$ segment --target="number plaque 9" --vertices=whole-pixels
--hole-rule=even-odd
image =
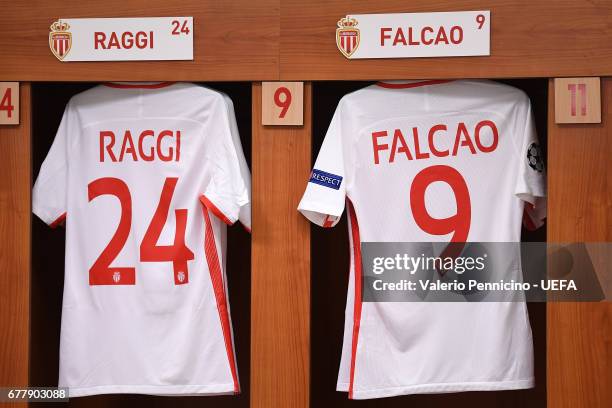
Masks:
[[[262,82],[262,125],[303,125],[303,82]]]

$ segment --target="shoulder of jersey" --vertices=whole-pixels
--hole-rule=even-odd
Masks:
[[[398,87],[389,87],[381,86],[381,81],[358,90],[348,95],[354,94],[358,95],[367,92],[400,93],[413,92],[424,87],[432,92],[451,92],[472,91],[464,95],[469,96],[475,91],[483,92],[486,94],[493,93],[498,94],[502,93],[515,94],[524,94],[523,91],[510,85],[490,80],[482,79],[460,79],[456,80],[446,80],[441,82],[436,80],[430,80],[416,81],[409,83],[405,83],[408,85],[412,84],[416,86]]]
[[[459,98],[470,98],[493,99],[503,101],[513,101],[524,102],[530,100],[525,92],[513,86],[490,80],[485,80],[475,79],[473,80],[449,80],[449,82],[428,84],[429,81],[416,81],[413,83],[423,82],[423,86],[427,87],[428,93],[447,93]],[[406,87],[385,87],[375,83],[347,94],[342,97],[339,104],[354,102],[362,100],[371,104],[372,98],[381,97],[392,97],[394,94],[398,96],[418,92],[421,88],[420,86]]]
[[[100,84],[94,87],[74,95],[71,99],[77,102],[86,102],[91,99],[97,98],[104,93],[112,94],[110,93],[119,94],[128,90],[145,89],[149,90],[151,94],[157,93],[180,92],[193,92],[202,95],[223,95],[222,93],[207,87],[187,82],[175,82],[156,88],[140,87],[136,85],[123,87],[119,86],[110,86],[107,84]]]
[[[220,94],[223,98],[225,102],[228,106],[229,107],[233,108],[233,102],[230,96],[227,94],[221,91],[212,89],[210,88],[206,88],[214,92],[216,92]]]
[[[460,80],[452,81],[457,87],[458,92],[465,92],[465,97],[491,97],[503,99],[518,100],[527,100],[529,99],[526,93],[522,90],[513,86],[499,82],[481,79],[482,80]]]
[[[208,101],[214,103],[216,101],[225,102],[224,94],[206,87],[186,82],[177,82],[158,88],[141,88],[133,87],[125,88],[109,86],[105,84],[101,84],[77,94],[71,97],[68,105],[74,109],[79,109],[86,108],[85,110],[91,108],[102,107],[108,104],[116,103],[120,103],[124,95],[127,97],[132,94],[129,90],[145,89],[149,90],[146,94],[153,96],[165,95],[175,101],[188,101],[191,103],[198,101],[205,103]]]

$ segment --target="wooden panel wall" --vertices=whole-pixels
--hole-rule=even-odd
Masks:
[[[414,1],[396,0],[374,1],[328,0],[305,1],[301,0],[281,0],[280,72],[282,80],[367,80],[421,78],[531,77],[591,76],[612,74],[612,42],[610,38],[612,15],[611,1],[567,0],[503,0],[487,1],[465,0],[420,0]],[[385,60],[346,60],[337,49],[335,42],[336,21],[348,14],[476,10],[491,9],[491,57],[426,58]]]
[[[602,80],[602,124],[554,125],[554,87],[551,79],[549,89],[549,114],[548,149],[549,181],[548,236],[550,242],[612,241],[612,166],[610,160],[612,155],[612,77]],[[547,331],[548,347],[548,408],[608,407],[610,399],[610,352],[612,303],[548,303]]]
[[[28,380],[30,283],[30,228],[31,220],[30,197],[31,180],[30,159],[31,155],[30,146],[31,139],[30,118],[30,84],[20,84],[20,95],[21,125],[0,127],[0,331],[0,386],[28,386]]]
[[[309,408],[310,323],[310,229],[307,220],[298,213],[297,206],[310,172],[311,158],[311,84],[304,84],[304,127],[291,126],[273,127],[261,125],[261,84],[253,84],[252,186],[253,208],[251,314],[251,408]]]
[[[226,1],[204,0],[184,0],[177,2],[162,0],[110,0],[99,2],[76,0],[44,0],[18,1],[0,0],[2,20],[0,27],[0,80],[63,81],[95,81],[122,80],[143,81],[166,80],[199,81],[226,81],[278,79],[279,0],[242,0]],[[194,16],[194,61],[90,62],[60,63],[50,52],[48,42],[49,27],[56,18],[102,17],[142,17],[147,16]]]
[[[534,77],[612,75],[612,44],[609,40],[612,17],[612,5],[609,1],[569,0],[497,0],[490,2],[479,0],[417,0],[408,3],[402,0],[369,1],[330,0],[271,0],[219,2],[212,0],[187,0],[177,3],[160,0],[113,0],[98,2],[37,0],[25,2],[0,0],[3,22],[0,28],[0,80],[71,81],[114,80],[179,80],[196,81],[229,80],[322,80],[463,77]],[[337,51],[334,38],[337,20],[348,13],[371,13],[490,9],[492,13],[492,57],[465,57],[442,60],[438,58],[348,61]],[[178,62],[145,62],[59,63],[48,49],[48,27],[56,17],[78,17],[169,16],[192,15],[195,22],[195,60]]]

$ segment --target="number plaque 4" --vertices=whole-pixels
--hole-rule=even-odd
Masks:
[[[554,82],[555,100],[555,122],[560,124],[569,123],[601,123],[601,107],[600,78],[596,77],[579,77],[577,78],[555,78]]]
[[[15,125],[19,124],[19,82],[0,82],[0,125]]]
[[[286,125],[303,125],[303,82],[262,82],[262,124],[279,126]]]

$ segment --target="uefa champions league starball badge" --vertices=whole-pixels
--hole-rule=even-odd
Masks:
[[[536,143],[532,143],[529,147],[527,153],[527,159],[530,167],[538,172],[542,172],[544,169],[544,165],[542,152],[540,146]]]

